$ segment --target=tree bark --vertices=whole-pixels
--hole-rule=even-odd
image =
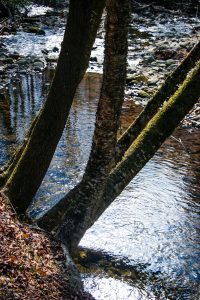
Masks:
[[[199,100],[200,94],[200,61],[199,61],[191,74],[183,83],[176,92],[161,109],[150,121],[145,128],[129,148],[120,162],[112,172],[109,177],[104,191],[102,205],[97,213],[95,222],[104,211],[110,205],[129,183],[145,165],[150,160],[166,139],[170,136],[181,121],[189,112],[197,101]]]
[[[3,1],[0,1],[0,6],[1,16],[6,18],[11,16],[11,13],[9,8],[5,5]]]
[[[27,144],[35,125],[37,121],[37,117],[36,116],[32,123],[26,136],[24,139],[22,144],[20,145],[11,158],[4,167],[0,169],[0,187],[3,187],[9,178],[17,164]]]
[[[96,35],[98,27],[100,23],[102,12],[105,5],[105,0],[72,0],[70,4],[68,19],[57,67],[54,79],[52,84],[46,101],[42,110],[40,111],[37,122],[20,159],[17,165],[6,183],[4,191],[7,195],[18,212],[24,213],[38,189],[43,179],[48,168],[64,128],[76,89],[84,74],[87,68],[91,51]]]
[[[119,139],[116,146],[116,161],[119,162],[122,158],[125,152],[145,127],[151,118],[156,114],[163,103],[168,100],[171,95],[177,90],[177,88],[183,81],[186,77],[189,71],[194,67],[196,63],[200,58],[200,42],[198,42],[188,55],[182,62],[175,70],[172,74],[169,75],[161,87],[148,102],[143,110],[137,118],[129,127]]]
[[[124,93],[126,77],[127,39],[130,7],[130,0],[125,0],[122,2],[118,0],[108,0],[107,5],[106,36],[105,41],[105,55],[104,64],[103,81],[100,98],[97,111],[95,129],[93,140],[92,148],[89,159],[82,181],[69,193],[64,201],[72,203],[67,210],[67,224],[63,226],[59,233],[60,238],[66,241],[71,250],[76,248],[80,239],[91,224],[92,215],[101,200],[106,180],[111,170],[115,164],[115,149],[116,143],[122,104],[124,99]],[[70,225],[70,235],[68,235],[68,228]],[[64,215],[61,219],[64,221]],[[48,214],[46,217],[49,218]]]
[[[95,210],[91,212],[90,226],[94,223],[105,210],[123,190],[153,156],[168,136],[169,137],[180,122],[198,100],[200,96],[199,83],[200,85],[200,60],[197,65],[189,77],[184,82],[173,96],[166,102],[162,108],[149,122],[145,128],[131,145],[121,161],[110,174],[107,180],[102,199],[98,206],[98,210],[95,206]],[[68,209],[70,201],[66,201],[74,196],[69,194],[63,199],[51,210],[42,218],[38,222],[39,225],[49,230],[53,230],[60,226],[63,219],[64,211]],[[70,237],[72,215],[67,216],[68,210],[65,216],[65,221],[64,225],[66,230],[68,230],[68,234]],[[79,219],[80,224],[83,219]],[[63,240],[63,242],[67,242],[67,240]],[[76,211],[75,213],[75,219],[76,217]]]

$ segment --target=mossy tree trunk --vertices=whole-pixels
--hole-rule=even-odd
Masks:
[[[200,96],[200,91],[199,87],[200,81],[200,60],[190,76],[186,79],[173,96],[165,103],[160,111],[153,117],[131,145],[119,163],[118,163],[110,174],[106,181],[106,187],[104,184],[104,191],[101,199],[98,204],[94,203],[94,209],[89,206],[90,218],[88,229],[122,191],[153,156],[165,140],[169,137],[180,122],[198,100]],[[50,230],[58,230],[58,227],[65,228],[64,235],[61,228],[61,239],[64,236],[69,236],[69,239],[63,240],[63,242],[74,243],[71,239],[73,236],[74,228],[70,225],[74,224],[73,213],[69,208],[69,204],[73,206],[72,198],[76,202],[76,193],[72,191],[64,198],[52,209],[38,221],[39,225]],[[75,220],[78,224],[80,228],[83,221],[85,227],[84,218],[83,220],[79,214],[79,220],[76,218],[79,212],[74,211],[74,216]],[[85,210],[87,210],[87,203],[85,203]],[[75,244],[78,242],[75,236]],[[63,217],[65,218],[63,223]]]
[[[20,159],[6,183],[4,191],[18,212],[24,213],[38,189],[43,179],[48,168],[66,123],[69,112],[76,89],[84,74],[88,65],[90,55],[105,4],[105,0],[72,0],[70,4],[68,19],[57,67],[51,88],[44,106],[40,112],[36,123]]]
[[[145,127],[151,119],[158,111],[161,106],[166,101],[172,96],[179,86],[185,79],[189,71],[194,67],[196,63],[200,58],[200,42],[198,42],[183,61],[181,63],[166,79],[161,87],[153,96],[147,103],[147,104],[143,110],[137,118],[129,127],[119,139],[116,146],[116,161],[119,162],[122,158],[125,152]]]
[[[25,148],[27,144],[31,134],[37,121],[38,116],[36,116],[31,125],[27,134],[24,139],[22,143],[17,149],[11,158],[0,170],[0,187],[3,187],[9,178],[17,164],[19,160],[22,155]]]
[[[69,207],[66,213],[67,219],[62,214],[63,212],[61,208],[60,214],[64,223],[61,229],[59,227],[59,237],[67,242],[68,247],[72,249],[76,248],[78,243],[87,229],[91,226],[95,215],[95,211],[98,207],[101,201],[104,188],[107,178],[111,170],[115,165],[115,152],[121,109],[124,98],[124,93],[126,77],[127,39],[130,8],[130,0],[125,0],[122,2],[119,0],[108,0],[107,5],[106,34],[105,43],[105,53],[103,79],[102,87],[97,111],[95,129],[93,138],[92,149],[90,155],[82,181],[71,191],[63,201],[69,203]]]
[[[110,174],[104,191],[102,205],[96,215],[96,221],[101,215],[123,190],[153,156],[167,138],[170,136],[181,121],[189,112],[200,97],[200,61],[198,61],[196,66],[190,75],[183,83],[175,93],[155,116],[151,120],[125,153],[121,161]]]

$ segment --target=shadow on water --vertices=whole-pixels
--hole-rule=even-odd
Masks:
[[[197,295],[200,278],[200,190],[199,182],[200,176],[200,130],[179,128],[174,133],[164,144],[154,157],[137,176],[87,233],[81,242],[81,246],[88,249],[86,253],[96,253],[95,269],[92,254],[88,257],[92,271],[88,270],[83,275],[86,288],[90,290],[97,299],[199,299]],[[36,215],[54,203],[80,180],[90,151],[96,109],[101,83],[101,76],[93,73],[88,73],[84,78],[77,91],[67,124],[62,136],[47,174],[31,208],[32,215]],[[30,123],[39,110],[46,96],[53,74],[53,70],[47,69],[45,73],[39,74],[19,75],[8,88],[6,96],[0,95],[0,147],[1,151],[0,164],[2,165],[8,160],[28,129]],[[125,101],[121,122],[121,132],[129,125],[141,109],[134,105],[134,101]],[[84,267],[85,261],[81,260]]]

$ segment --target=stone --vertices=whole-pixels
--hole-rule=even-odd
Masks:
[[[146,56],[144,59],[144,63],[149,64],[150,64],[155,61],[155,57],[152,55],[148,55],[150,56]]]
[[[130,84],[137,83],[146,82],[148,81],[148,77],[142,74],[139,74],[135,75],[129,75],[126,80],[126,83]]]
[[[5,67],[4,66],[0,66],[0,75],[4,75],[5,73]]]
[[[18,59],[20,55],[19,54],[18,52],[12,52],[14,53],[10,53],[9,56],[14,59]]]
[[[157,85],[159,81],[160,80],[156,77],[151,77],[148,81],[148,85]]]
[[[2,59],[4,63],[9,64],[13,64],[14,62],[14,60],[12,58],[8,57],[6,58],[4,58]]]
[[[28,61],[25,59],[19,59],[17,62],[17,63],[19,66],[23,66],[28,64]]]
[[[93,62],[98,62],[97,57],[90,57],[90,61]]]
[[[52,50],[54,52],[58,52],[59,50],[59,48],[55,46]]]
[[[167,61],[165,62],[167,66],[172,66],[170,65],[174,64],[174,60],[172,59],[167,59],[169,60],[165,60]]]
[[[44,55],[48,55],[49,51],[50,50],[44,49],[41,51]]]
[[[40,71],[39,72],[43,70],[44,68],[44,63],[40,61],[36,61],[35,63],[34,61],[33,67],[34,65],[34,70],[36,71]]]
[[[39,29],[36,33],[38,35],[46,35],[45,31],[43,29]]]
[[[139,90],[141,91],[138,91],[138,96],[142,98],[145,98],[149,96],[149,94],[143,90]]]
[[[0,59],[3,58],[9,57],[8,56],[8,54],[3,51],[0,51]]]
[[[36,33],[40,30],[38,26],[30,26],[32,27],[27,27],[25,30],[26,32],[31,33]]]
[[[8,70],[15,69],[16,67],[16,69],[20,66],[17,64],[11,64],[6,66],[6,70]]]

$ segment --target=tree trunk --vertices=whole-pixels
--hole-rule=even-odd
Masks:
[[[2,2],[4,1],[0,1],[0,9],[1,15],[0,13],[1,17],[5,17],[6,18],[11,16],[10,9]]]
[[[185,79],[189,71],[194,67],[196,63],[200,58],[200,41],[191,51],[188,55],[176,69],[173,73],[168,76],[165,81],[161,87],[148,102],[144,109],[133,123],[129,127],[119,139],[116,146],[116,161],[119,162],[122,158],[125,152],[145,127],[151,118],[156,114],[163,103],[168,100],[171,95],[173,95],[177,88]]]
[[[106,182],[106,185],[101,202],[97,209],[94,210],[95,214],[91,212],[90,226],[94,223],[105,210],[123,190],[153,156],[168,136],[169,137],[180,122],[198,100],[200,96],[199,83],[200,85],[200,61],[191,74],[162,108],[149,122],[145,128],[130,147],[121,161],[111,173]],[[70,192],[69,194],[69,198],[62,199],[52,210],[39,220],[38,224],[43,227],[52,230],[61,225],[63,215],[65,210],[67,210],[69,204],[66,200],[70,198]],[[66,212],[64,225],[68,235],[70,237],[71,227],[71,214],[68,219],[68,216]],[[82,220],[80,217],[79,221],[81,224]],[[76,212],[74,216],[76,219]]]
[[[40,112],[37,122],[20,159],[18,163],[7,182],[4,190],[7,195],[18,212],[24,213],[38,189],[43,179],[48,168],[64,128],[76,89],[84,74],[87,68],[91,51],[96,35],[98,27],[100,23],[102,12],[105,5],[105,0],[72,0],[70,4],[69,14],[63,42],[54,79],[52,84],[46,101],[43,108]]]
[[[96,221],[105,210],[116,198],[124,189],[129,183],[145,165],[150,160],[166,139],[170,136],[181,121],[189,112],[197,101],[199,100],[200,94],[200,60],[191,74],[162,108],[150,121],[141,133],[126,152],[123,158],[110,175],[107,182],[103,197],[102,205],[96,215]]]
[[[93,140],[92,148],[89,159],[82,181],[69,193],[64,201],[72,203],[67,210],[67,226],[63,226],[59,233],[59,237],[66,241],[71,250],[77,247],[78,243],[85,232],[87,228],[91,226],[92,213],[99,204],[101,200],[106,180],[111,170],[115,164],[115,150],[122,104],[124,99],[124,93],[126,77],[127,40],[130,6],[130,0],[125,0],[122,2],[118,0],[108,0],[107,5],[106,36],[105,43],[105,55],[104,64],[103,81],[100,98],[97,111],[95,129]],[[70,222],[70,235],[68,235],[68,230]]]
[[[26,136],[23,141],[24,142],[20,145],[11,158],[4,167],[0,169],[0,187],[3,187],[9,178],[17,164],[27,144],[36,123],[38,117],[36,116],[32,123]]]

